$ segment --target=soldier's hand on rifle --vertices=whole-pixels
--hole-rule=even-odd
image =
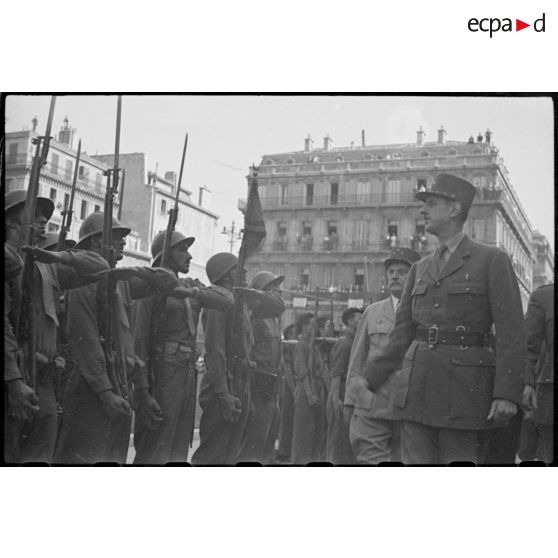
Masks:
[[[31,419],[36,412],[39,411],[38,398],[32,389],[20,379],[7,382],[8,390],[8,404],[10,409],[10,413],[20,420]]]
[[[522,400],[522,405],[525,412],[531,412],[537,409],[537,396],[535,388],[529,384],[525,384],[524,388]]]
[[[222,414],[224,419],[228,422],[234,422],[238,421],[241,413],[242,407],[240,399],[228,393],[219,396]]]
[[[157,422],[161,422],[163,419],[163,413],[158,403],[151,395],[147,389],[142,389],[137,391],[137,412],[147,424],[148,428],[152,428]]]
[[[112,390],[108,390],[99,394],[105,411],[110,417],[115,418],[119,416],[129,416],[131,413],[131,408],[125,399],[115,394]]]
[[[320,398],[316,395],[314,393],[310,393],[309,395],[308,393],[308,403],[310,407],[313,407],[319,405],[321,402]]]
[[[55,252],[42,249],[35,246],[24,245],[21,250],[26,253],[31,254],[35,260],[40,262],[49,264],[52,263],[66,263],[68,259],[68,255],[63,252]]]
[[[489,414],[486,420],[492,420],[497,423],[498,422],[504,422],[513,417],[517,412],[517,405],[510,401],[502,399],[494,399],[491,406]]]

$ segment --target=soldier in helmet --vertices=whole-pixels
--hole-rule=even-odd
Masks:
[[[215,464],[233,464],[239,461],[239,451],[242,446],[247,423],[252,408],[250,400],[250,376],[256,365],[250,358],[252,345],[254,341],[249,312],[253,310],[261,318],[281,314],[282,302],[271,294],[252,289],[234,288],[234,279],[239,258],[224,251],[211,257],[206,264],[206,272],[212,284],[223,287],[234,293],[236,307],[225,312],[208,308],[202,313],[205,341],[205,359],[207,370],[202,380],[199,400],[202,411],[200,426],[200,446],[191,459],[194,465]],[[242,269],[241,283],[245,283],[246,270]],[[240,309],[237,316],[235,309]]]
[[[28,289],[27,310],[20,318],[19,328],[13,327],[17,334],[27,329],[26,316],[32,311],[35,324],[35,359],[37,364],[36,395],[38,399],[38,410],[31,420],[21,421],[23,415],[16,404],[14,408],[16,417],[9,417],[6,426],[12,442],[8,456],[10,461],[23,462],[52,462],[57,432],[57,409],[55,393],[55,371],[61,360],[56,360],[58,349],[60,298],[61,292],[66,289],[74,289],[100,280],[108,270],[108,264],[98,255],[89,251],[66,250],[59,252],[50,252],[36,245],[45,239],[45,226],[55,210],[51,199],[38,197],[33,225],[32,246],[24,246],[21,250],[33,256],[32,285]],[[27,193],[23,190],[15,190],[8,193],[5,198],[6,239],[9,245],[17,248],[22,231],[23,215]],[[23,382],[23,378],[14,378],[8,385],[9,402],[27,401],[27,410],[33,406],[28,403],[37,402],[31,394],[33,390]],[[16,302],[12,316],[15,324],[19,308]],[[25,358],[29,358],[26,343],[22,343]]]
[[[69,299],[69,346],[75,364],[64,395],[64,419],[54,461],[60,463],[93,463],[105,461],[124,463],[128,451],[131,423],[131,402],[129,396],[132,390],[133,375],[143,366],[143,362],[135,355],[132,327],[132,310],[133,300],[171,291],[179,285],[177,278],[172,272],[159,268],[132,267],[111,270],[117,285],[116,307],[112,308],[112,322],[110,326],[113,333],[110,346],[101,334],[105,329],[105,314],[103,310],[107,294],[107,278],[98,285],[90,285],[71,291]],[[103,254],[102,238],[104,219],[104,213],[98,212],[88,216],[81,224],[77,248],[90,250],[98,254]],[[111,244],[117,261],[122,259],[125,239],[131,230],[113,217]],[[158,408],[146,389],[137,400],[139,413],[152,414]],[[117,379],[109,377],[107,358],[114,359],[117,375]]]
[[[233,293],[214,284],[207,289],[200,281],[189,278],[179,278],[183,288],[184,298],[170,297],[152,297],[138,301],[135,324],[135,340],[136,352],[143,361],[147,362],[149,370],[150,390],[160,409],[160,415],[138,414],[135,425],[134,440],[136,454],[134,463],[145,464],[164,464],[168,462],[186,462],[194,426],[196,403],[196,376],[195,363],[197,358],[196,339],[198,322],[202,307],[225,312],[234,305]],[[195,239],[174,231],[172,235],[167,266],[177,277],[179,273],[188,273],[192,257],[189,250]],[[154,266],[160,266],[166,234],[164,230],[156,235],[151,245]],[[148,388],[148,380],[135,381],[136,398],[141,399],[143,390]]]
[[[285,308],[284,304],[281,299],[281,291],[280,286],[285,276],[277,276],[265,270],[256,274],[249,284],[249,288],[265,291],[268,295],[277,299],[277,314],[269,315],[269,309],[263,305],[251,311],[251,319],[254,338],[251,354],[251,358],[256,364],[255,371],[251,379],[251,399],[254,406],[254,413],[252,419],[248,424],[244,442],[239,457],[239,461],[254,462],[269,464],[272,460],[279,422],[278,393],[279,377],[282,364],[282,343],[279,319]]]

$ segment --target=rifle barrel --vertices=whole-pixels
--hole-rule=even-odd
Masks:
[[[47,123],[41,156],[41,165],[47,164],[46,162],[50,144],[52,123],[53,119],[56,101],[56,96],[52,95],[51,99],[48,118]]]
[[[65,207],[63,211],[63,219],[57,247],[59,251],[64,249],[64,246],[67,235],[70,231],[71,227],[73,212],[73,207],[77,182],[81,152],[81,138],[79,141],[75,165],[72,185],[68,207]]]

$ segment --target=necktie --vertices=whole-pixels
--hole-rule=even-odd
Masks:
[[[399,308],[400,304],[400,299],[396,299],[395,306],[395,313],[396,315]]]
[[[442,244],[437,247],[436,255],[434,259],[436,275],[440,274],[444,267],[446,262],[446,254],[448,253],[448,249],[446,245]]]

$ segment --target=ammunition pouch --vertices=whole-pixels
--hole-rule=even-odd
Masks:
[[[279,375],[279,369],[275,371],[265,371],[257,370],[254,376],[254,386],[260,398],[264,401],[268,401],[277,395]]]
[[[155,357],[166,362],[169,362],[177,364],[181,364],[194,363],[197,358],[197,350],[185,344],[177,342],[172,342],[163,342],[156,346],[155,351]]]

